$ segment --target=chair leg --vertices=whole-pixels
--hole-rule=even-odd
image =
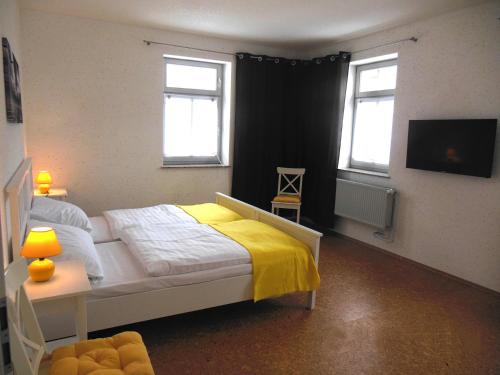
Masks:
[[[280,209],[278,206],[276,209],[276,215],[279,216],[280,214]]]
[[[299,223],[300,223],[300,207],[298,207],[297,212],[296,222]]]

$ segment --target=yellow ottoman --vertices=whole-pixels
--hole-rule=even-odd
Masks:
[[[51,358],[50,375],[154,375],[154,371],[151,364],[146,348],[139,333],[135,332],[124,332],[108,338],[89,340],[79,342],[75,344],[58,348],[53,351]]]

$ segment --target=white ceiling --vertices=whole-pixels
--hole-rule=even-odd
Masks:
[[[36,10],[91,18],[141,26],[205,34],[227,38],[249,40],[269,44],[294,45],[316,44],[328,41],[336,41],[348,39],[449,11],[484,2],[484,0],[291,0],[76,0],[21,0],[21,7]]]

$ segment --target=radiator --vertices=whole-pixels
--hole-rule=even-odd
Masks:
[[[336,193],[335,214],[347,218],[371,225],[381,229],[392,227],[392,217],[395,193],[395,189],[376,186],[341,179],[337,179]]]

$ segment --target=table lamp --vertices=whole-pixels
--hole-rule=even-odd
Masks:
[[[41,194],[48,194],[50,189],[50,186],[52,182],[52,178],[49,172],[47,171],[40,171],[37,177],[36,183],[38,184],[38,188]]]
[[[28,258],[38,258],[29,265],[28,269],[31,279],[38,282],[46,281],[50,279],[54,273],[55,267],[54,263],[46,257],[52,256],[56,256],[60,254],[62,250],[54,230],[49,227],[36,227],[31,229],[21,251],[21,256]]]

